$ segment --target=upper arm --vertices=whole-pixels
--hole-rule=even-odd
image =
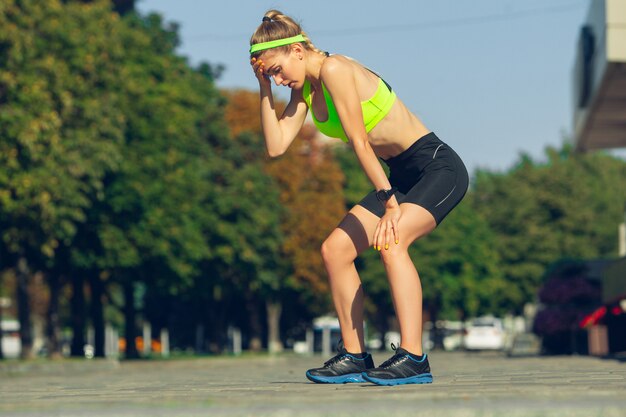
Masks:
[[[364,123],[360,98],[358,93],[353,69],[349,63],[343,62],[336,58],[330,57],[325,60],[320,75],[323,82],[331,96],[345,133],[349,140],[353,143],[359,141],[367,141],[367,134]]]
[[[284,147],[285,149],[291,144],[302,127],[304,123],[308,109],[307,105],[302,96],[302,90],[291,89],[291,97],[289,102],[279,119],[279,124],[283,139]]]

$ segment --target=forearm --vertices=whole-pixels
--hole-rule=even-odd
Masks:
[[[351,143],[362,168],[369,179],[374,186],[376,190],[390,189],[391,185],[377,157],[368,141],[364,140]],[[386,208],[393,208],[398,206],[398,201],[394,196],[385,203]]]
[[[267,86],[260,87],[260,103],[261,123],[267,151],[270,156],[273,157],[280,155],[284,152],[282,144],[282,133],[276,113],[271,88],[268,84]]]

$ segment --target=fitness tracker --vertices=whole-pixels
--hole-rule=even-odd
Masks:
[[[376,191],[376,196],[379,201],[384,202],[388,201],[394,194],[397,190],[396,186],[391,188],[391,189],[386,190],[382,190]]]

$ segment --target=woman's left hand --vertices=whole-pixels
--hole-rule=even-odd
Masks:
[[[401,210],[399,206],[392,208],[387,208],[384,216],[380,220],[375,231],[373,241],[374,248],[379,251],[383,248],[387,251],[392,243],[399,244],[399,234],[398,225],[401,214]]]

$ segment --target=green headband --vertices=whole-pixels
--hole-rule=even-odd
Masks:
[[[255,44],[250,47],[250,54],[260,51],[287,45],[299,42],[304,42],[306,41],[305,37],[301,34],[295,36],[287,38],[279,39],[271,41]]]

